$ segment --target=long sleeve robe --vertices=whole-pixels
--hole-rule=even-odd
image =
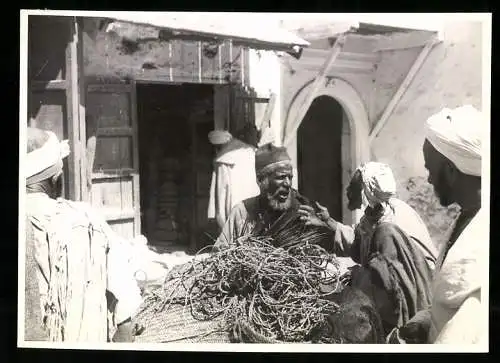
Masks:
[[[211,182],[208,212],[208,218],[211,219],[215,218],[220,227],[222,228],[228,217],[232,208],[245,199],[257,196],[260,192],[257,182],[255,170],[255,152],[252,147],[236,139],[232,139],[218,154],[214,162],[214,169]]]
[[[438,270],[433,285],[433,298],[431,310],[431,325],[429,335],[429,343],[451,344],[470,344],[485,343],[487,335],[487,321],[483,320],[480,313],[481,305],[481,294],[487,263],[487,248],[489,240],[487,232],[486,211],[480,209],[465,228],[447,252],[443,250],[438,261]]]

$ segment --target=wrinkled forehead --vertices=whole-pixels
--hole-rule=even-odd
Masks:
[[[291,174],[293,170],[292,166],[289,164],[283,164],[285,165],[280,165],[276,167],[275,173],[285,174],[289,173]]]
[[[290,163],[278,163],[272,167],[267,174],[272,177],[290,176],[291,177],[293,173],[293,169]]]

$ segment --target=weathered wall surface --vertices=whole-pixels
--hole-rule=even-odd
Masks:
[[[445,24],[443,42],[434,47],[415,78],[379,135],[373,142],[370,149],[373,160],[387,162],[392,167],[399,186],[400,197],[411,204],[421,215],[428,226],[430,232],[436,243],[440,244],[456,213],[456,207],[442,208],[434,196],[432,188],[426,181],[427,177],[421,149],[424,140],[423,129],[425,120],[443,107],[456,107],[467,102],[481,108],[482,56],[482,25],[478,22],[450,22]],[[334,70],[330,75],[344,79],[354,87],[365,105],[371,124],[377,121],[423,48],[423,42],[430,37],[428,32],[416,32],[411,35],[403,34],[349,38],[345,45],[350,47],[343,51],[375,55],[372,71]],[[304,60],[297,61],[287,58],[282,61],[282,123],[285,119],[289,108],[295,96],[305,83],[313,79],[318,72],[307,68]]]
[[[299,91],[303,88],[306,83],[311,82],[315,77],[319,69],[317,70],[307,66],[310,61],[308,54],[308,50],[304,50],[304,55],[299,61],[285,55],[281,60],[282,66],[282,77],[281,81],[282,97],[281,113],[283,123],[287,116],[291,105]],[[373,91],[374,74],[373,70],[365,71],[357,71],[335,66],[329,73],[329,75],[343,80],[352,85],[359,94],[364,103],[367,110],[372,101]],[[352,37],[347,39],[342,51],[354,54],[371,54],[376,43],[375,39],[369,38]],[[310,44],[312,48],[328,49],[329,45],[327,41],[322,42],[318,40]],[[318,63],[322,64],[323,60]]]
[[[398,182],[401,198],[413,205],[426,221],[431,233],[437,241],[442,241],[444,232],[449,226],[457,211],[453,207],[446,210],[440,207],[433,194],[432,188],[426,183],[427,175],[421,150],[424,139],[423,128],[425,120],[431,115],[444,107],[452,108],[468,102],[477,108],[481,108],[482,66],[482,30],[480,22],[455,22],[446,24],[444,30],[444,41],[433,49],[382,131],[372,144],[373,157],[377,160],[389,163],[392,167]],[[379,68],[379,84],[387,83],[386,79],[391,79],[393,70],[398,68],[402,58],[401,51],[397,51],[386,54]]]
[[[84,73],[89,79],[96,78],[100,80],[128,78],[132,77],[166,81],[204,83],[226,83],[230,74],[233,81],[239,82],[243,74],[248,73],[242,60],[245,56],[241,47],[231,46],[226,42],[212,49],[215,55],[211,57],[206,56],[201,49],[209,44],[204,42],[158,39],[142,33],[140,27],[133,28],[129,31],[131,39],[123,38],[112,32],[107,32],[103,29],[97,29],[97,19],[89,18],[84,20]]]

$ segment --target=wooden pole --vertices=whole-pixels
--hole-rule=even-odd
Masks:
[[[411,83],[432,49],[437,42],[438,44],[438,39],[434,37],[428,41],[422,50],[410,69],[405,78],[388,104],[385,109],[383,113],[375,125],[372,129],[370,133],[369,138],[370,143],[381,131],[389,119],[402,97],[409,87]]]
[[[91,190],[87,187],[91,181],[88,180],[88,163],[85,152],[86,138],[86,87],[84,73],[83,29],[83,18],[77,17],[75,19],[76,33],[76,65],[78,101],[79,131],[80,143],[82,151],[80,163],[80,167],[82,198],[83,201],[90,202],[90,194]]]
[[[70,144],[71,152],[69,159],[69,175],[70,173],[69,188],[70,198],[76,200],[84,200],[88,195],[85,191],[87,190],[85,160],[84,150],[85,146],[82,142],[85,138],[85,109],[82,101],[83,85],[83,70],[82,29],[81,19],[75,17],[71,17],[69,27],[71,34],[71,38],[66,51],[66,60],[67,68],[66,75],[67,85],[66,92],[68,109],[67,114],[68,135]]]
[[[287,130],[288,125],[285,125],[283,139],[284,146],[287,147],[293,139],[293,136],[307,112],[315,98],[317,93],[322,86],[326,75],[340,53],[345,43],[345,35],[340,35],[337,39],[329,55],[316,77],[312,85],[312,89],[311,90],[300,107],[297,115],[292,124],[292,129],[288,131]]]
[[[267,121],[268,125],[269,127],[270,125],[270,119],[272,115],[276,101],[277,95],[274,93],[272,93],[266,107],[265,113],[264,114],[260,121],[256,125],[258,129],[262,129]]]

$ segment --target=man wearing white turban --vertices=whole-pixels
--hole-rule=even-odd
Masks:
[[[359,167],[355,172],[347,189],[350,210],[361,208],[361,202],[364,197],[368,205],[359,224],[353,227],[341,224],[330,217],[326,208],[318,205],[319,213],[306,206],[302,206],[300,212],[307,225],[327,225],[334,233],[334,251],[341,256],[348,256],[361,265],[353,270],[353,285],[360,288],[374,300],[381,315],[386,335],[396,326],[402,326],[421,309],[430,306],[430,284],[437,254],[426,227],[419,215],[408,204],[396,198],[396,183],[389,165],[377,162],[369,162]]]
[[[485,338],[486,325],[478,317],[478,311],[481,307],[481,266],[488,262],[483,258],[488,244],[487,225],[484,220],[486,211],[481,209],[481,152],[483,125],[486,121],[482,113],[469,105],[451,109],[444,109],[428,119],[425,126],[426,136],[423,148],[425,166],[429,174],[428,180],[443,206],[448,206],[455,202],[460,206],[461,212],[453,226],[447,243],[440,252],[437,267],[437,271],[433,284],[433,299],[431,308],[418,313],[406,326],[400,329],[399,335],[408,342],[416,342],[464,344],[479,343]]]
[[[63,160],[69,153],[68,141],[60,142],[53,132],[28,127],[27,156],[25,166],[26,190],[26,250],[25,273],[25,340],[37,341],[41,340],[75,342],[133,341],[132,316],[142,301],[139,288],[129,267],[127,257],[122,254],[121,238],[117,236],[103,218],[85,202],[74,202],[61,198],[62,186]]]
[[[232,208],[243,200],[258,195],[260,190],[256,181],[256,177],[254,165],[255,161],[255,151],[259,136],[258,131],[254,125],[247,124],[233,137],[228,131],[222,130],[215,130],[210,132],[208,136],[209,140],[217,149],[217,153],[214,162],[214,168],[211,181],[208,214],[208,219],[215,219],[219,227],[222,229],[226,221]]]

